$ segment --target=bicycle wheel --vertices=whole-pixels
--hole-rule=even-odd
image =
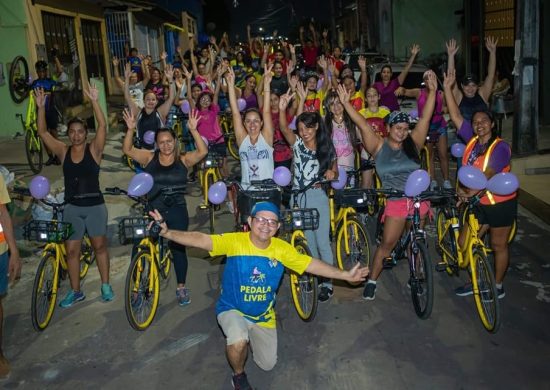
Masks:
[[[214,222],[214,207],[216,206],[209,201],[208,202],[209,224],[209,229],[210,235],[214,233],[215,220]],[[213,185],[214,181],[214,176],[210,174],[211,175],[207,175],[206,193],[208,193],[208,189]],[[206,200],[208,198],[207,194],[206,196]]]
[[[500,308],[496,284],[491,266],[485,254],[481,248],[473,248],[471,261],[472,265],[472,280],[474,292],[474,297],[478,313],[482,323],[486,330],[491,333],[496,333],[499,329],[501,320],[500,315]]]
[[[167,242],[165,242],[163,251],[162,258],[159,263],[160,272],[161,278],[161,289],[164,290],[168,286],[170,277],[170,271],[173,259],[172,251],[168,247]]]
[[[437,232],[437,249],[441,256],[443,262],[447,264],[446,271],[449,275],[458,274],[458,268],[456,262],[458,255],[454,232],[450,225],[446,227],[447,217],[444,209],[440,209],[437,214],[436,220]]]
[[[318,283],[316,276],[306,273],[299,275],[297,273],[290,271],[290,285],[293,302],[298,315],[303,321],[308,322],[312,321],[316,313],[318,301],[317,297]],[[294,244],[294,246],[299,253],[311,256],[311,253],[306,242],[302,239],[298,239]]]
[[[418,317],[422,319],[427,319],[431,314],[433,306],[433,274],[432,265],[429,253],[424,243],[420,241],[416,241],[416,250],[412,251],[411,255],[414,262],[414,271],[412,271],[410,280],[411,296],[414,308]]]
[[[43,331],[48,325],[53,315],[56,303],[58,276],[55,253],[48,251],[43,253],[42,257],[37,270],[33,285],[31,309],[31,316],[34,329],[38,331]]]
[[[32,128],[27,128],[25,134],[25,148],[27,160],[32,172],[36,174],[40,172],[42,168],[43,162],[42,144],[40,139],[37,134],[36,130]]]
[[[80,279],[83,279],[86,275],[88,271],[90,265],[94,262],[95,258],[95,254],[92,248],[90,238],[85,234],[81,243],[80,266]]]
[[[155,316],[159,300],[159,287],[158,272],[155,264],[150,252],[147,250],[139,250],[133,258],[130,264],[126,278],[125,289],[125,309],[127,318],[131,326],[136,330],[142,331],[148,328]]]
[[[8,77],[9,89],[10,95],[13,101],[18,104],[23,102],[29,94],[30,90],[28,83],[29,77],[29,71],[28,64],[26,60],[23,56],[16,56],[12,62],[10,68]]]
[[[354,216],[348,217],[345,225],[341,225],[337,233],[336,250],[338,266],[341,270],[350,270],[358,263],[360,263],[362,267],[368,266],[370,262],[370,250],[371,244],[366,230],[362,223]],[[346,232],[347,234],[347,238],[348,250],[346,250]]]
[[[238,161],[240,160],[239,155],[238,148],[235,135],[232,132],[227,138],[227,147],[230,154],[234,159]]]

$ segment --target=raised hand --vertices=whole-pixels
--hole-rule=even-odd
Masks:
[[[127,126],[127,129],[132,130],[136,129],[136,119],[133,114],[132,111],[127,108],[125,108],[123,112],[123,118]]]
[[[264,90],[269,90],[270,88],[270,84],[272,80],[273,75],[271,71],[273,67],[273,64],[269,63],[271,64],[265,65],[264,66]]]
[[[289,85],[293,92],[294,90],[295,92],[298,83],[299,81],[299,79],[297,75],[292,75],[289,81]]]
[[[317,60],[318,65],[323,69],[326,69],[328,65],[327,62],[327,61],[324,55],[321,55]]]
[[[427,72],[427,78],[428,76],[427,84],[429,88],[430,91],[437,91],[437,77],[435,73],[436,72],[430,71]]]
[[[41,108],[45,107],[46,101],[46,96],[43,88],[35,88],[34,91],[34,97],[37,107]]]
[[[491,36],[487,36],[485,39],[485,45],[488,51],[491,52],[496,52],[498,40],[498,38],[495,38]]]
[[[167,64],[164,70],[164,73],[169,82],[172,82],[173,80],[173,67],[171,64]]]
[[[88,89],[84,88],[84,90],[83,90],[86,96],[88,96],[92,102],[97,102],[99,97],[99,91],[96,86],[95,84],[88,84]]]
[[[349,102],[350,96],[350,94],[341,83],[337,87],[336,91],[341,102],[344,104],[347,102]]]
[[[289,43],[288,42],[288,47],[291,54],[295,54],[295,49],[294,45],[293,45]]]
[[[215,35],[214,37],[213,35],[209,37],[209,42],[214,45],[215,45],[217,41]]]
[[[193,72],[194,71],[189,71],[185,65],[182,65],[183,75],[184,73],[185,78],[191,80]]]
[[[112,63],[114,67],[118,67],[119,63],[119,59],[115,56],[113,56],[112,61]]]
[[[124,74],[126,82],[128,82],[131,76],[132,72],[130,63],[126,63],[125,66],[124,70]]]
[[[228,87],[233,88],[235,84],[235,75],[233,70],[232,67],[228,67],[228,69],[224,76],[226,81],[228,85]]]
[[[420,46],[416,43],[412,45],[410,50],[411,54],[411,55],[416,56],[420,51]]]
[[[365,57],[361,55],[361,56],[358,57],[358,65],[361,71],[365,71],[366,69],[367,62]]]
[[[167,52],[163,51],[160,55],[160,59],[164,61],[165,61],[168,56]]]
[[[287,69],[287,73],[292,73],[294,71],[295,65],[293,61],[291,60],[288,61]]]
[[[446,44],[447,53],[449,57],[453,57],[458,52],[459,48],[455,39],[450,39]]]
[[[190,111],[188,122],[188,127],[191,131],[195,131],[197,130],[198,122],[200,121],[201,117],[198,110],[194,109]]]
[[[304,85],[302,82],[298,82],[296,86],[296,91],[302,102],[304,102],[307,95]]]
[[[295,93],[291,93],[291,92],[290,88],[285,94],[281,95],[279,103],[279,109],[282,110],[286,110],[289,104],[293,97],[294,97]]]
[[[444,77],[443,86],[445,88],[452,88],[452,87],[456,81],[456,70],[454,69],[450,70],[449,69],[448,73],[444,73]]]

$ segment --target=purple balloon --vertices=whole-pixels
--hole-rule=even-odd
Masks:
[[[408,177],[405,186],[405,194],[409,197],[414,197],[418,195],[424,191],[429,187],[430,183],[430,177],[427,171],[419,169],[412,172]]]
[[[137,196],[137,197],[146,195],[153,187],[154,181],[151,175],[147,173],[144,172],[137,174],[132,177],[128,186],[128,195]]]
[[[490,191],[498,195],[509,195],[515,192],[519,187],[519,182],[517,177],[512,173],[499,173],[496,174],[488,180],[486,188]]]
[[[241,98],[240,97],[237,101],[238,108],[241,112],[245,110],[247,104],[245,99]]]
[[[216,204],[220,204],[225,200],[227,193],[227,189],[226,185],[223,181],[219,181],[212,184],[208,191],[208,198],[211,203]]]
[[[181,105],[180,107],[181,111],[185,114],[189,114],[190,110],[190,104],[188,100],[184,100]]]
[[[465,145],[462,143],[456,143],[452,145],[451,149],[451,153],[454,157],[459,158],[460,158],[463,156],[465,149]]]
[[[347,182],[347,174],[346,170],[342,167],[338,166],[338,179],[337,181],[333,181],[332,180],[331,185],[333,189],[339,190],[344,188]]]
[[[150,145],[154,144],[155,140],[155,132],[151,130],[147,131],[146,131],[143,137],[144,142],[149,145]]]
[[[418,110],[416,109],[412,109],[409,114],[410,117],[414,119],[418,119],[419,117]]]
[[[47,178],[43,176],[35,176],[31,181],[29,187],[32,196],[37,199],[44,199],[49,194],[50,190],[50,184]]]
[[[481,190],[486,188],[487,184],[487,179],[483,172],[477,168],[473,166],[466,165],[461,167],[458,171],[458,178],[461,183],[468,188],[476,190]]]
[[[274,171],[273,175],[273,179],[276,184],[280,186],[287,186],[290,184],[291,178],[291,173],[289,169],[287,167],[283,166],[278,166]]]

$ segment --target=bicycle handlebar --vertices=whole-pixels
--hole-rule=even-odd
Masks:
[[[101,193],[86,193],[84,194],[74,195],[74,196],[61,202],[50,201],[44,198],[45,199],[38,199],[39,201],[48,206],[55,208],[60,208],[66,205],[72,201],[74,200],[78,200],[94,198],[101,196]]]

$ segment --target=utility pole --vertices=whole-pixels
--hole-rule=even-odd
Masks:
[[[536,153],[538,149],[539,117],[539,56],[540,0],[525,0],[516,2],[517,12],[515,57],[516,62],[514,70],[514,89],[515,93],[512,148],[514,154],[523,155]]]

